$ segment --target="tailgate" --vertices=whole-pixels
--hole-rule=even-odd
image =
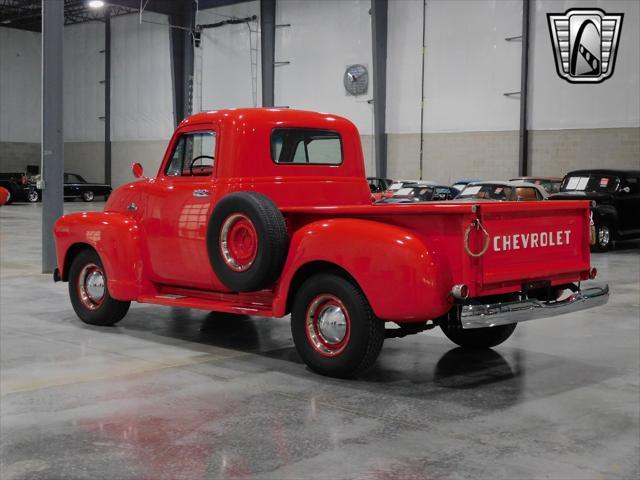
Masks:
[[[551,280],[553,284],[572,282],[588,278],[590,266],[590,210],[588,201],[542,201],[538,202],[509,202],[478,205],[478,217],[487,234],[478,229],[469,237],[469,246],[474,253],[479,252],[488,241],[486,253],[479,257],[468,257],[475,263],[477,294],[486,294],[490,291],[532,282]]]

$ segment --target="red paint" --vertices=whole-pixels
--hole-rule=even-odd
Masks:
[[[311,262],[327,262],[346,270],[361,287],[378,318],[406,322],[437,318],[450,310],[449,293],[454,284],[468,284],[471,297],[520,291],[522,283],[549,279],[554,286],[589,279],[590,268],[589,245],[589,205],[588,201],[525,202],[431,202],[427,204],[373,205],[365,173],[359,134],[351,121],[333,115],[284,109],[237,109],[196,114],[181,123],[172,138],[156,177],[126,184],[112,193],[103,212],[70,214],[61,218],[54,227],[61,278],[67,278],[67,253],[74,244],[87,244],[95,248],[102,260],[111,296],[117,299],[222,311],[282,316],[288,313],[288,297],[299,285],[292,283],[296,272]],[[271,198],[284,214],[290,237],[290,248],[282,274],[271,289],[249,294],[231,293],[215,275],[208,259],[205,239],[208,221],[217,202],[230,192],[257,191]],[[335,131],[341,135],[344,161],[340,166],[276,164],[271,159],[270,135],[273,128],[315,128]],[[175,177],[163,173],[181,133],[211,131],[216,133],[215,165],[211,176]],[[478,218],[489,232],[491,245],[485,255],[477,259],[464,252],[464,231]],[[569,231],[570,244],[559,244],[522,248],[522,239],[558,230]],[[252,231],[245,223],[234,229],[234,257],[246,263],[253,257],[252,247],[242,239]],[[481,251],[484,240],[482,232],[473,229],[469,235],[469,249],[474,252]],[[495,238],[518,238],[518,248],[493,249]],[[209,196],[195,197],[193,190],[207,190]],[[169,294],[186,298],[168,298]]]
[[[258,236],[254,226],[250,219],[241,214],[233,214],[224,221],[219,240],[219,246],[223,259],[229,268],[239,272],[246,271],[253,263],[257,255],[258,249]]]
[[[8,199],[9,197],[9,191],[3,187],[0,187],[0,206],[4,205]]]

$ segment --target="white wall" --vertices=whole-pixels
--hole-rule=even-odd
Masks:
[[[40,34],[0,26],[0,141],[9,142],[40,142],[41,128],[40,114],[41,104],[41,58],[40,54],[41,46]]]
[[[203,30],[200,48],[195,50],[195,80],[194,111],[227,108],[261,106],[261,84],[259,19],[248,23],[226,25]],[[202,24],[218,23],[231,17],[244,18],[259,14],[260,7],[259,0],[222,7],[202,10],[198,14],[197,23]],[[257,98],[254,104],[254,89],[252,78],[251,54],[255,62],[253,73],[257,78],[255,94]],[[250,52],[250,45],[258,48],[258,52]],[[249,27],[254,31],[250,35]]]
[[[64,105],[64,137],[66,142],[87,142],[104,140],[104,122],[99,117],[104,115],[104,85],[100,83],[104,78],[104,53],[99,52],[104,49],[105,30],[104,23],[98,22],[92,22],[67,26],[64,30],[64,45],[63,58],[64,68],[63,83]]]
[[[521,42],[506,42],[504,38],[521,34],[522,14],[522,2],[518,0],[483,1],[471,0],[427,1],[427,47],[425,73],[425,132],[467,131],[493,131],[517,129],[519,124],[519,99],[504,97],[504,92],[520,91],[520,76]]]
[[[520,64],[521,42],[505,42],[505,37],[520,35],[522,4],[520,0],[483,1],[473,0],[459,0],[453,1],[429,0],[426,11],[426,34],[424,132],[496,131],[517,129],[519,120],[519,101],[517,97],[509,98],[502,94],[520,90]],[[392,133],[417,133],[420,129],[423,0],[403,0],[389,3],[387,86],[387,132]]]
[[[291,26],[276,29],[275,61],[291,61],[289,65],[275,67],[275,105],[334,113],[347,117],[357,125],[361,134],[371,134],[373,130],[373,106],[366,101],[372,98],[372,62],[370,2],[354,0],[327,0],[320,2],[311,2],[303,0],[278,0],[276,11],[276,24],[291,24]],[[369,90],[366,95],[355,97],[346,94],[343,84],[343,76],[346,66],[358,63],[369,66],[370,78]]]
[[[174,130],[170,38],[167,16],[145,11],[143,20],[156,23],[139,23],[139,15],[120,16],[112,19],[112,42],[111,129],[113,141],[134,140],[168,140]]]
[[[535,21],[531,23],[532,37],[530,96],[530,128],[535,130],[550,129],[640,127],[640,2],[633,0],[622,1],[618,0],[597,1],[583,0],[578,1],[536,0],[533,4],[535,8]],[[594,8],[601,8],[608,13],[624,13],[622,27],[614,75],[601,84],[571,84],[557,76],[546,15],[548,13],[563,13],[570,8]]]

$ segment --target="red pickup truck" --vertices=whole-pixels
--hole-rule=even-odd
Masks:
[[[184,120],[174,133],[155,179],[144,177],[140,164],[133,164],[134,175],[142,179],[120,187],[110,196],[103,212],[75,213],[60,217],[55,226],[58,265],[53,279],[68,281],[72,306],[82,321],[95,325],[113,325],[125,316],[131,301],[271,317],[291,316],[292,335],[299,355],[314,370],[325,375],[350,376],[367,368],[376,360],[385,338],[402,336],[439,326],[452,341],[466,348],[489,348],[509,338],[517,322],[589,308],[607,303],[608,286],[580,287],[580,283],[597,275],[590,265],[589,203],[585,201],[529,202],[433,202],[426,204],[372,204],[358,131],[351,121],[334,115],[284,109],[237,109],[199,113]]]

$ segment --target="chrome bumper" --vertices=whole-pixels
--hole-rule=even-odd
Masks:
[[[607,303],[609,296],[609,285],[592,285],[572,294],[568,298],[556,301],[547,302],[533,299],[491,304],[469,305],[462,306],[460,313],[460,319],[463,329],[481,328],[515,323],[575,312],[603,305]]]

